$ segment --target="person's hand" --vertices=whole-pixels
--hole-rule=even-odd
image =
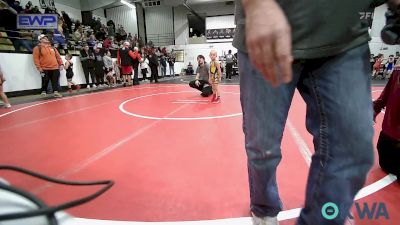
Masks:
[[[195,83],[195,85],[199,87],[200,83],[199,80],[196,80]]]
[[[275,0],[244,0],[244,6],[246,13],[246,44],[251,61],[264,76],[264,78],[268,81],[275,87],[279,86],[282,83],[289,83],[292,79],[292,64],[293,60],[292,53],[292,46],[291,29],[286,17],[280,6],[276,2]]]
[[[64,70],[64,65],[60,65],[60,66],[59,70],[62,71]]]
[[[379,113],[374,112],[373,115],[373,120],[376,124],[376,118],[378,114]]]

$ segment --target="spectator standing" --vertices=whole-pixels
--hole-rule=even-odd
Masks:
[[[104,73],[106,74],[106,78],[108,82],[110,88],[111,87],[115,87],[116,85],[116,80],[114,76],[113,75],[113,64],[111,56],[111,52],[107,50],[107,51],[104,57],[103,56],[104,68],[105,68]]]
[[[234,55],[233,55],[231,50],[229,50],[227,55],[225,56],[226,62],[226,67],[225,65],[226,71],[226,79],[227,79],[231,80],[233,69],[234,61],[235,63],[236,59]]]
[[[168,59],[168,61],[170,73],[171,76],[175,76],[174,66],[175,62],[175,58],[173,57],[172,56],[172,52],[171,55]]]
[[[143,80],[146,80],[147,79],[147,75],[149,66],[149,61],[146,56],[143,56],[140,64],[141,71],[143,76]]]
[[[104,84],[104,66],[103,55],[99,46],[96,46],[94,50],[95,62],[95,68],[96,80],[96,84],[98,87],[102,87]]]
[[[33,49],[33,56],[36,67],[40,73],[42,77],[42,86],[41,90],[42,95],[46,95],[46,91],[49,82],[51,79],[52,89],[54,92],[54,97],[63,97],[59,92],[59,83],[58,85],[60,74],[60,70],[64,69],[63,63],[60,56],[59,52],[55,48],[51,46],[49,41],[46,35],[40,35],[39,38],[40,44]]]
[[[121,74],[123,78],[123,80],[124,86],[131,85],[131,81],[132,77],[131,76],[133,71],[132,67],[133,63],[133,60],[136,59],[137,55],[136,55],[129,49],[130,43],[125,41],[123,47],[118,50],[117,56],[117,60],[118,64],[121,68]]]
[[[83,70],[84,73],[87,86],[85,87],[90,90],[90,86],[89,73],[91,78],[93,88],[96,88],[95,81],[95,77],[94,62],[95,58],[94,54],[87,44],[85,44],[83,48],[80,52],[80,58]]]
[[[151,69],[151,75],[150,82],[153,82],[154,79],[156,84],[157,82],[158,84],[158,69],[157,69],[159,64],[158,63],[157,56],[153,53],[148,56],[150,69]]]
[[[134,75],[134,83],[132,84],[137,85],[139,85],[139,81],[138,77],[139,71],[139,64],[141,60],[141,56],[139,52],[139,49],[136,47],[134,47],[134,51],[133,53],[134,57],[132,63],[133,63]]]
[[[161,77],[167,76],[166,75],[166,71],[167,63],[166,57],[163,55],[161,55],[160,59],[161,73]]]

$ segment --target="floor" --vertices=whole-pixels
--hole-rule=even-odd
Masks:
[[[188,88],[187,84],[193,77],[178,77],[165,80],[158,84],[143,83],[138,86],[91,92],[82,91],[79,95],[73,95],[60,99],[46,99],[36,96],[12,98],[13,109],[0,109],[0,133],[1,153],[0,164],[11,164],[31,169],[52,176],[70,180],[87,180],[110,179],[115,180],[115,185],[111,190],[92,202],[66,211],[77,218],[67,224],[150,224],[189,224],[250,224],[247,173],[239,93],[238,78],[223,83],[221,104],[209,104],[209,99],[202,98],[196,90]],[[304,127],[305,107],[300,95],[296,93],[285,130],[282,147],[283,159],[278,170],[278,181],[285,210],[278,217],[282,225],[293,225],[304,202],[305,184],[311,156],[313,152],[312,138]],[[359,204],[384,203],[391,219],[367,220],[355,216],[358,225],[391,225],[400,220],[398,204],[400,197],[400,186],[396,181],[396,177],[383,173],[376,162],[368,177],[367,184],[356,197]],[[29,190],[51,205],[80,197],[98,189],[92,188],[74,188],[44,183],[35,179],[9,172],[1,172],[0,175],[12,184]],[[376,83],[373,89],[372,97],[377,99],[385,83]],[[375,127],[376,133],[374,139],[376,144],[383,117],[379,115]],[[357,215],[354,206],[353,213]]]

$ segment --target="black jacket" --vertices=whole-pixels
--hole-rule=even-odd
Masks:
[[[94,67],[94,63],[95,57],[93,51],[92,52],[89,48],[88,54],[83,48],[80,52],[80,58],[82,65],[82,66],[92,68]]]

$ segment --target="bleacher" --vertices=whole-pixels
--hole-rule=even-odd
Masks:
[[[5,29],[0,27],[0,51],[15,51],[15,49],[12,42],[8,37],[7,33],[4,31]]]

